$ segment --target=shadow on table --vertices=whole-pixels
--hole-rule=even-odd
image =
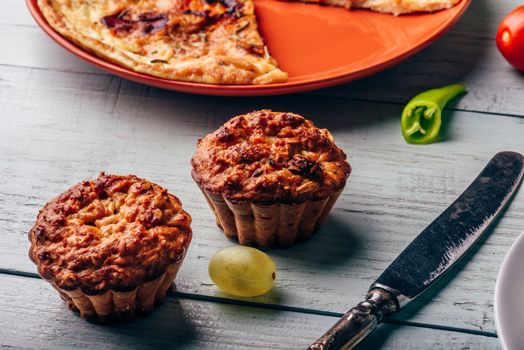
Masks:
[[[199,295],[197,299],[215,302],[219,302],[220,305],[226,304],[227,305],[254,306],[275,311],[283,311],[281,310],[276,310],[272,305],[286,305],[288,296],[285,289],[278,286],[278,283],[268,292],[260,296],[250,297],[233,296],[220,290],[213,296]],[[176,297],[177,293],[172,294]],[[277,276],[279,274],[277,270]]]
[[[482,64],[489,51],[496,50],[495,45],[496,21],[486,21],[487,16],[494,16],[496,3],[488,0],[474,0],[467,11],[452,29],[441,38],[424,50],[394,67],[373,76],[338,87],[324,90],[318,92],[326,94],[333,93],[339,96],[345,95],[357,98],[361,97],[368,99],[372,96],[377,96],[377,101],[407,101],[422,90],[459,82],[466,82],[475,70],[481,69]],[[493,45],[489,45],[486,38],[493,38]]]
[[[141,317],[129,323],[120,323],[105,325],[92,324],[95,327],[99,327],[97,337],[107,338],[108,345],[113,344],[118,344],[118,348],[125,347],[132,349],[159,349],[168,346],[179,348],[193,344],[198,337],[197,331],[194,324],[191,322],[193,310],[188,310],[178,299],[172,298],[168,298],[165,303],[159,306],[150,314],[145,317]]]
[[[358,350],[381,349],[385,343],[387,343],[388,338],[400,327],[396,325],[384,324],[379,326],[376,330],[359,344],[355,349]]]
[[[336,216],[332,214],[328,220],[321,228],[318,232],[313,235],[311,239],[305,242],[298,243],[288,248],[272,249],[270,255],[283,259],[300,261],[300,265],[312,265],[316,267],[324,267],[331,273],[335,270],[337,266],[347,266],[347,261],[357,256],[359,252],[362,240],[358,233],[349,225]]]
[[[266,108],[302,113],[309,118],[319,121],[325,117],[327,123],[332,121],[331,127],[351,127],[373,123],[378,119],[383,119],[389,116],[382,116],[373,109],[373,114],[357,113],[346,107],[360,104],[355,99],[361,99],[374,102],[378,101],[399,104],[399,101],[407,101],[422,90],[458,82],[464,82],[482,63],[488,51],[495,48],[493,39],[493,46],[486,45],[486,37],[494,37],[497,28],[490,28],[484,19],[495,12],[490,8],[495,4],[487,0],[474,0],[469,9],[453,28],[439,40],[413,57],[385,71],[366,78],[336,87],[316,91],[311,94],[307,93],[268,97],[233,98],[226,97],[193,96],[149,87],[149,94],[167,98],[176,98],[183,95],[185,99],[204,99],[208,102],[213,101],[225,108],[231,107],[239,109],[238,114],[257,109]],[[318,99],[315,95],[335,95],[332,100]],[[363,115],[362,120],[354,122],[354,118],[358,118]],[[345,97],[353,98],[352,102]],[[410,79],[406,79],[408,71]]]
[[[299,270],[306,274],[311,273],[311,270],[318,274],[320,270],[328,274],[351,273],[351,270],[346,270],[348,265],[347,261],[356,258],[359,253],[364,251],[360,249],[363,240],[353,228],[332,214],[329,219],[318,232],[314,234],[310,240],[303,242],[296,243],[290,247],[280,248],[263,249],[275,259],[287,261],[286,264],[277,268],[277,280],[286,274],[286,269],[291,267],[294,270]],[[250,298],[234,297],[232,300],[231,295],[220,292],[217,295],[224,303],[244,305],[245,302],[252,303],[260,303],[264,305],[269,304],[270,308],[272,304],[283,305],[288,305],[288,294],[285,288],[279,288],[278,281],[271,291],[261,296]]]
[[[402,106],[387,104],[373,104],[372,111],[368,102],[357,101],[334,97],[327,99],[321,96],[302,94],[249,98],[231,98],[190,95],[155,89],[152,93],[162,95],[163,105],[160,107],[146,101],[148,105],[150,118],[168,118],[176,124],[188,116],[181,113],[173,113],[173,111],[191,110],[188,114],[201,119],[200,121],[211,121],[214,128],[236,115],[248,113],[255,110],[268,109],[278,111],[298,113],[311,120],[320,127],[329,129],[333,131],[348,129],[356,129],[375,126],[381,122],[393,119],[398,119],[402,110]],[[195,105],[207,106],[207,110],[194,112]]]

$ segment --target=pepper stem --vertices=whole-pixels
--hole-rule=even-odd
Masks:
[[[466,86],[462,84],[452,84],[437,89],[429,90],[419,95],[421,99],[428,99],[432,102],[437,104],[441,111],[442,111],[449,101],[461,94],[466,92]]]

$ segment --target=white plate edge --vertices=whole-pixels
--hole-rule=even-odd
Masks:
[[[505,257],[497,275],[495,286],[494,297],[494,312],[496,331],[497,336],[504,350],[509,350],[506,342],[500,324],[499,309],[500,311],[499,300],[499,296],[501,292],[502,284],[502,274],[507,268],[513,258],[513,256],[524,239],[524,232],[521,232],[512,244]]]

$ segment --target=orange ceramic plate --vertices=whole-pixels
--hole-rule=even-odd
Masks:
[[[435,40],[453,25],[466,10],[472,0],[463,0],[456,6],[451,9],[429,14],[418,14],[397,17],[363,10],[351,10],[275,0],[255,0],[257,17],[260,29],[272,55],[276,58],[283,70],[289,73],[289,81],[281,84],[236,86],[232,85],[214,85],[167,80],[135,72],[101,59],[66,40],[51,28],[42,15],[35,0],[26,0],[30,11],[37,22],[54,40],[74,54],[109,72],[130,80],[162,88],[179,91],[212,95],[233,96],[250,96],[292,93],[327,87],[347,82],[373,74],[397,63],[425,47]]]

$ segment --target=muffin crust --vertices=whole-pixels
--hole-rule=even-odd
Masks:
[[[141,283],[151,281],[163,274],[169,265],[179,262],[184,257],[192,236],[191,225],[191,217],[184,211],[178,198],[168,193],[166,189],[133,175],[124,176],[108,175],[103,173],[94,181],[85,181],[75,185],[46,204],[39,214],[36,222],[29,234],[31,244],[29,256],[37,264],[39,275],[64,290],[72,290],[79,289],[90,295],[103,293],[108,290],[121,291],[131,291]]]
[[[344,152],[335,145],[333,138],[328,130],[317,128],[312,122],[297,114],[262,110],[232,118],[216,131],[199,140],[196,152],[192,159],[193,177],[205,191],[223,195],[226,199],[238,202],[245,201],[268,204],[277,202],[284,203],[299,203],[309,200],[317,200],[324,199],[343,188],[351,171]]]

